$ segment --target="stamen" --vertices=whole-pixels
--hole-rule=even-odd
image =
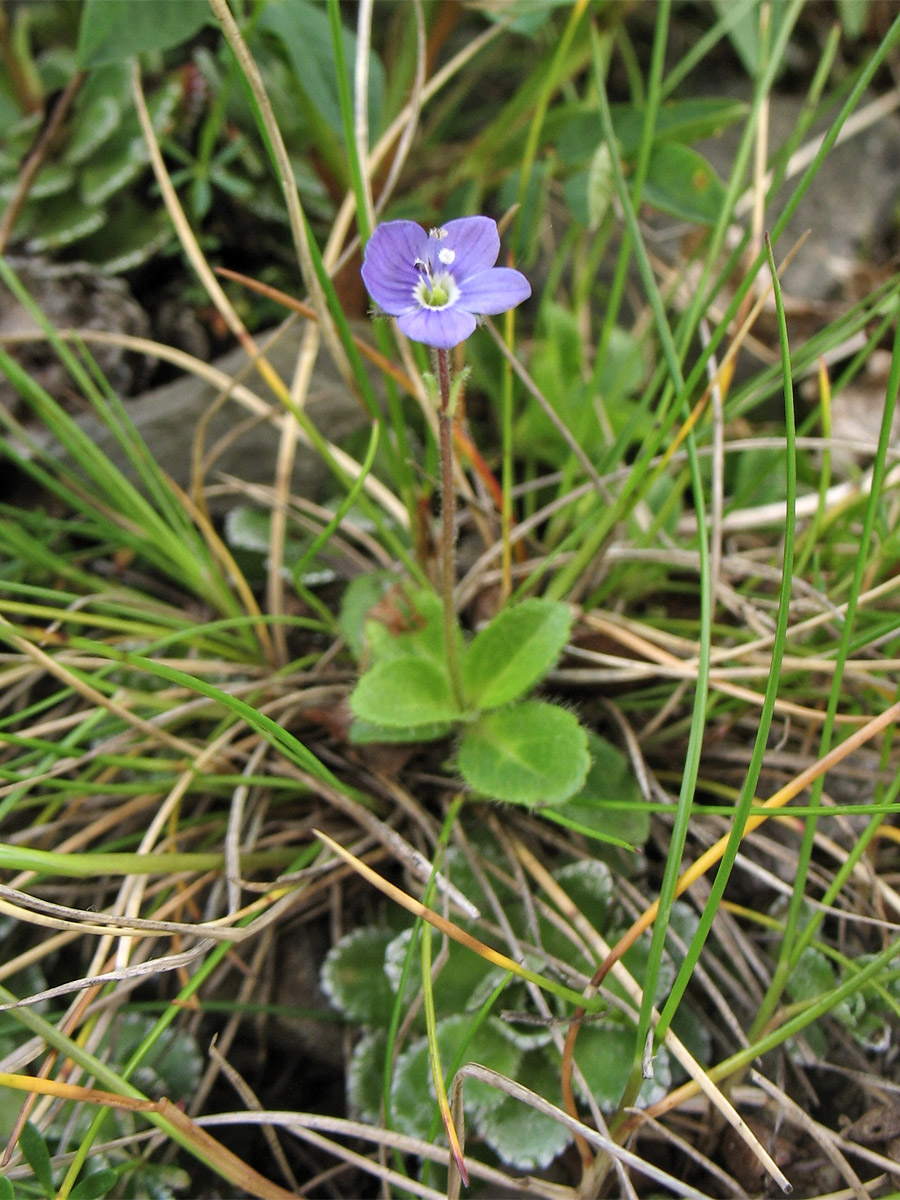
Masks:
[[[449,265],[456,259],[455,251],[449,248],[443,248],[439,251],[438,258],[442,264]]]

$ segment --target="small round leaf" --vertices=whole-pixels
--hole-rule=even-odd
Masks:
[[[571,712],[551,704],[535,701],[529,701],[485,714],[465,732],[459,748],[458,767],[468,785],[485,796],[531,807],[563,803],[583,785],[590,763],[586,732]]]
[[[384,969],[385,951],[393,936],[391,931],[375,927],[362,927],[352,931],[335,944],[327,955],[322,968],[320,981],[322,990],[337,1010],[350,1019],[366,1025],[381,1026],[387,1024],[393,1007],[394,998],[390,983]]]
[[[489,1110],[476,1111],[473,1122],[478,1133],[503,1161],[522,1171],[544,1170],[573,1140],[569,1129],[550,1115],[540,1111],[508,1095],[504,1095],[500,1104]],[[561,1106],[559,1067],[539,1050],[524,1055],[514,1079],[551,1103]]]
[[[353,1049],[347,1075],[347,1094],[352,1113],[357,1119],[377,1122],[383,1101],[383,1084],[386,1038],[384,1030],[380,1028],[362,1036]]]

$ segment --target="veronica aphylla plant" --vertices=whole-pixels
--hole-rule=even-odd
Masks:
[[[531,287],[524,275],[515,269],[495,266],[501,248],[497,224],[484,215],[453,220],[429,233],[412,221],[391,221],[376,227],[367,245],[361,275],[377,307],[396,319],[401,332],[434,350],[441,481],[441,518],[439,538],[439,594],[409,584],[390,600],[390,620],[375,606],[363,623],[369,664],[350,697],[355,741],[420,741],[457,736],[456,766],[474,793],[529,806],[562,804],[582,787],[590,764],[586,733],[572,713],[557,705],[526,697],[555,664],[569,637],[572,617],[564,604],[537,597],[506,607],[468,642],[461,629],[453,603],[456,572],[454,532],[453,425],[460,387],[451,378],[449,351],[474,333],[480,316],[503,313],[530,297]],[[349,589],[344,614],[376,600],[371,579]]]

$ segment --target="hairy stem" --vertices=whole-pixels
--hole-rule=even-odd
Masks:
[[[456,703],[462,709],[463,697],[458,653],[457,628],[454,599],[455,569],[455,494],[453,475],[452,416],[449,410],[451,389],[448,352],[444,349],[437,349],[437,359],[440,402],[438,413],[441,487],[440,573],[445,649],[451,686]]]

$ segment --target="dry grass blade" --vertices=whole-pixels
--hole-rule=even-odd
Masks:
[[[799,774],[765,801],[761,807],[777,812],[817,779],[824,775],[846,757],[900,719],[900,702],[897,702],[848,736],[845,740]],[[724,835],[683,873],[677,882],[676,895],[682,895],[692,883],[720,860],[728,843],[728,835]],[[658,905],[654,902],[638,919],[613,950],[611,960],[617,960],[642,932],[652,924],[658,912]],[[749,816],[743,835],[745,839],[768,818],[768,813]],[[603,965],[608,969],[610,962]]]
[[[24,1092],[35,1093],[151,1115],[174,1128],[201,1159],[214,1164],[216,1170],[247,1195],[264,1200],[293,1200],[295,1194],[284,1189],[264,1178],[210,1135],[168,1100],[151,1101],[47,1079],[39,1079],[2,1073],[0,1077],[0,1085]]]
[[[214,943],[207,939],[188,951],[149,960],[129,966],[76,980],[44,990],[14,1002],[0,1004],[0,1012],[26,1007],[79,991],[96,988],[117,981],[131,981],[133,985],[140,979],[175,970],[179,970],[195,961],[209,950]]]
[[[457,1072],[453,1083],[454,1092],[464,1087],[465,1079],[472,1078],[499,1089],[509,1096],[560,1123],[604,1153],[637,1171],[686,1200],[712,1200],[709,1196],[686,1184],[643,1160],[637,1155],[600,1134],[526,1087],[480,1064],[468,1063]]]
[[[210,1128],[237,1125],[270,1125],[290,1131],[300,1137],[302,1131],[326,1132],[356,1141],[369,1142],[378,1147],[413,1156],[446,1167],[450,1165],[450,1150],[433,1142],[359,1121],[315,1113],[273,1110],[263,1113],[248,1112],[219,1113],[199,1118],[197,1124]],[[544,1197],[550,1200],[574,1200],[574,1191],[569,1188],[544,1184],[534,1179],[510,1175],[492,1166],[470,1159],[469,1164],[472,1176],[491,1185],[502,1195]],[[382,1168],[368,1159],[363,1159],[367,1173],[383,1178]],[[416,1181],[404,1180],[403,1187],[411,1190]],[[330,1142],[340,1158],[342,1151],[338,1143]]]
[[[415,916],[427,921],[440,932],[445,934],[492,964],[514,975],[571,1001],[578,994],[558,984],[555,980],[541,976],[493,949],[406,893],[375,872],[365,863],[317,828],[313,833],[339,857],[376,888]]]
[[[728,1099],[714,1083],[671,1028],[666,1030],[663,1040],[664,1044],[723,1118],[737,1133],[785,1193],[791,1192],[791,1185],[784,1174]],[[554,902],[579,930],[595,951],[608,962],[611,952],[607,944],[578,911],[563,889],[530,851],[520,841],[515,848],[526,867]],[[570,1079],[571,1058],[578,1021],[570,1027],[563,1060],[563,1092],[569,1113],[574,1116],[575,1101]],[[615,960],[612,967],[613,975],[625,989],[639,1011],[643,996],[640,986],[621,961]],[[658,1014],[654,1009],[653,1020],[658,1020]]]
[[[842,1176],[856,1200],[868,1200],[870,1193],[839,1149],[833,1132],[825,1128],[811,1118],[808,1113],[781,1089],[776,1087],[758,1071],[752,1069],[749,1076],[759,1087],[775,1100],[788,1122],[802,1130],[818,1145],[825,1156]]]

